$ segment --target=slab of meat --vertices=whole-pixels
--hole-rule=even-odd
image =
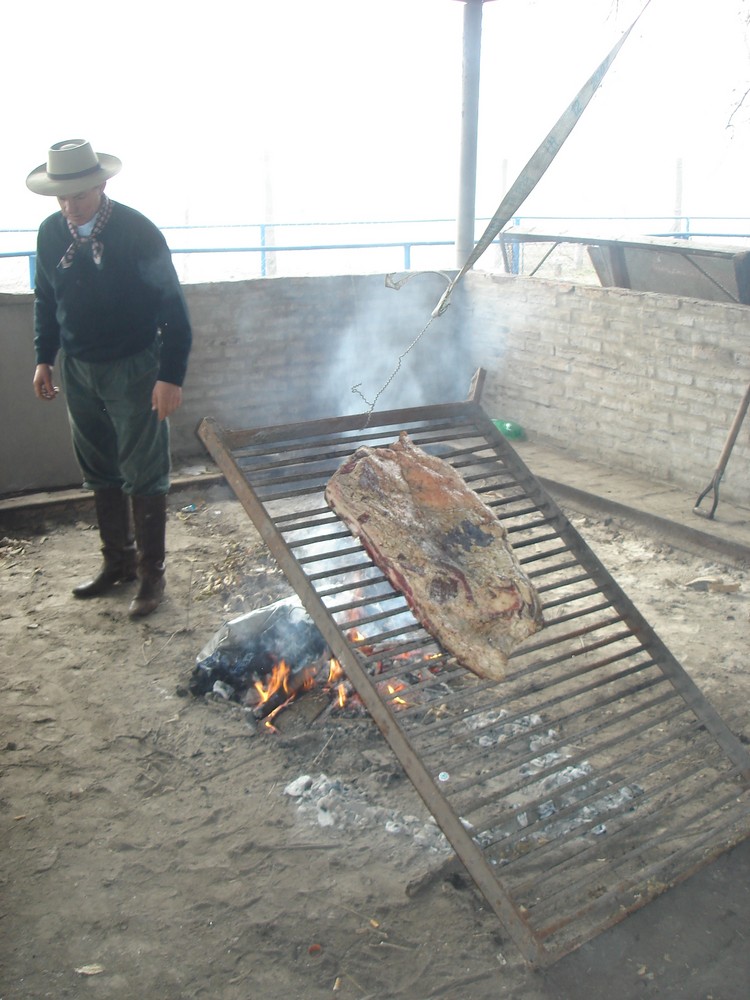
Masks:
[[[459,663],[483,678],[499,680],[505,676],[508,655],[523,640],[538,631],[543,624],[540,600],[509,544],[505,530],[492,512],[447,461],[430,455],[412,443],[405,431],[396,442],[386,447],[361,447],[339,467],[326,485],[325,499],[363,545],[394,587],[403,593],[417,619]]]

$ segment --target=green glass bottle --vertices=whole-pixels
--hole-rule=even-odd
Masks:
[[[515,440],[524,440],[526,435],[523,427],[514,421],[496,419],[492,421],[505,438]]]

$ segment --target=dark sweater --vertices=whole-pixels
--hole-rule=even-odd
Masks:
[[[65,270],[58,266],[72,239],[64,217],[60,211],[44,220],[38,233],[35,296],[35,344],[37,364],[53,364],[60,347],[70,356],[87,362],[104,363],[124,358],[148,348],[159,335],[161,342],[159,380],[181,386],[186,372],[192,337],[188,312],[167,244],[160,230],[143,215],[126,206],[113,202],[111,217],[99,237],[103,249],[101,269],[94,264],[88,243],[78,248],[71,266]]]

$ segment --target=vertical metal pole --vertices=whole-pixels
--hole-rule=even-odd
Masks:
[[[676,160],[675,185],[675,196],[674,221],[673,232],[681,232],[683,228],[682,223],[682,206],[683,184],[683,162],[681,157]]]
[[[264,170],[264,206],[265,222],[262,228],[263,247],[271,247],[275,246],[275,231],[273,227],[274,216],[273,201],[272,170],[271,166],[270,153],[266,151],[263,158]],[[262,264],[262,276],[276,276],[276,253],[272,251],[267,254],[264,250]]]
[[[514,241],[512,245],[512,262],[511,273],[517,275],[521,274],[521,245],[518,241]],[[512,224],[516,227],[520,227],[520,217],[515,217]]]
[[[463,23],[463,62],[461,144],[459,185],[459,201],[456,246],[456,265],[460,268],[465,262],[474,246],[478,116],[481,41],[482,9],[483,0],[466,0]]]

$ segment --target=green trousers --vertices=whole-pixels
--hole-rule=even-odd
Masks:
[[[88,363],[62,354],[60,366],[75,454],[84,478],[84,486],[95,491],[117,487],[127,494],[145,496],[168,492],[170,483],[170,447],[168,421],[160,421],[151,407],[152,392],[158,375],[158,348],[155,346],[130,357],[107,363]]]

